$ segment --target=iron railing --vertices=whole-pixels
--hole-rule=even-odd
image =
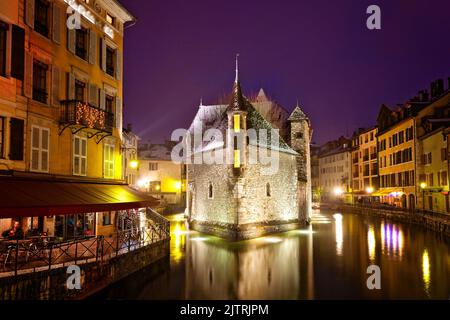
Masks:
[[[60,124],[66,124],[81,125],[90,128],[104,131],[108,132],[112,132],[113,127],[114,123],[114,114],[100,108],[95,107],[87,103],[76,100],[64,100],[61,103]]]
[[[21,273],[27,273],[53,269],[68,266],[74,264],[80,264],[94,262],[103,262],[134,250],[159,242],[170,239],[170,222],[163,218],[162,222],[146,220],[140,228],[133,228],[128,230],[120,231],[108,237],[100,236],[73,240],[62,242],[55,242],[37,239],[14,240],[0,241],[0,277],[5,276],[16,276]]]

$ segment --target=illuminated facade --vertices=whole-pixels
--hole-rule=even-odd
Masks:
[[[377,143],[377,127],[364,130],[360,130],[353,135],[352,140],[352,155],[351,159],[352,165],[352,185],[353,201],[362,201],[376,193],[379,187],[378,168]]]
[[[122,65],[124,24],[134,21],[134,17],[117,1],[111,0],[82,1],[76,0],[9,0],[0,2],[0,30],[6,37],[6,46],[2,47],[5,67],[0,77],[0,169],[2,178],[13,180],[20,178],[43,181],[69,182],[87,184],[122,185],[122,107],[123,93],[122,89],[123,71]],[[109,234],[114,231],[117,211],[103,203],[104,211],[98,209],[88,213],[86,207],[78,213],[67,215],[50,214],[46,217],[21,218],[24,229],[34,230],[65,238],[76,237],[82,235]],[[117,201],[128,201],[129,191],[124,189],[122,193],[116,193]],[[8,226],[11,219],[3,219],[2,227]]]
[[[293,229],[309,221],[311,213],[311,179],[310,152],[311,126],[308,118],[298,104],[291,114],[283,114],[284,123],[271,123],[272,115],[285,112],[267,99],[261,90],[255,102],[251,102],[242,95],[237,70],[230,104],[212,105],[201,105],[191,125],[188,136],[194,136],[196,130],[201,130],[202,134],[211,129],[220,132],[221,138],[208,141],[188,141],[186,145],[193,150],[192,160],[187,166],[187,208],[186,212],[191,228],[232,240],[240,240],[258,237],[270,233]],[[264,175],[264,166],[259,159],[250,160],[252,155],[270,151],[272,158],[277,158],[278,165],[275,171]],[[196,155],[204,159],[219,155],[228,155],[230,161],[210,164],[193,162]],[[262,131],[272,135],[279,145],[272,144],[274,140],[262,142],[259,136],[251,138],[246,133],[255,131],[258,136]],[[280,129],[279,133],[271,133],[271,129]]]
[[[426,167],[430,165],[423,160],[425,155],[430,153],[427,149],[428,143],[421,138],[435,129],[445,126],[445,120],[448,116],[448,104],[450,100],[449,89],[445,90],[443,80],[432,82],[430,95],[427,91],[420,91],[418,95],[394,111],[383,105],[380,110],[378,118],[378,157],[380,181],[380,190],[378,194],[381,198],[381,202],[409,209],[423,208],[422,196],[428,194],[423,189],[429,187],[422,175],[428,173],[428,179],[433,176]],[[437,177],[433,181],[427,180],[434,185],[438,181]],[[427,201],[436,201],[429,197]]]
[[[139,150],[137,185],[138,190],[145,192],[160,200],[160,205],[161,209],[167,212],[183,212],[186,204],[186,165],[173,162],[170,156],[173,145],[169,144],[153,144],[141,146]]]
[[[321,200],[324,201],[345,200],[346,202],[350,202],[352,196],[351,181],[351,140],[342,137],[335,141],[331,141],[320,147],[319,154],[319,184],[322,189]]]

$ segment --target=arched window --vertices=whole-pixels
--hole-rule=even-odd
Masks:
[[[213,186],[211,182],[209,182],[208,189],[208,197],[209,199],[213,199]]]
[[[269,183],[267,183],[266,186],[266,195],[267,197],[271,197],[271,188]]]

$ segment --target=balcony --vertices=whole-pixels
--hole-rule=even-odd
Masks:
[[[114,119],[114,115],[111,113],[96,107],[89,105],[88,103],[75,100],[66,100],[61,102],[60,123],[67,126],[74,125],[109,133],[112,133]]]

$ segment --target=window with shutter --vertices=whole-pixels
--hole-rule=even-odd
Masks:
[[[77,175],[84,176],[87,174],[87,139],[83,137],[78,136],[74,136],[73,155],[73,175]]]
[[[114,145],[105,143],[104,146],[104,177],[109,179],[113,179],[114,177]]]
[[[33,126],[31,133],[31,153],[30,170],[40,172],[49,172],[49,146],[50,132],[48,128],[44,128]]]
[[[9,160],[18,160],[23,161],[24,135],[24,120],[13,118],[11,118],[10,123],[10,147]]]
[[[53,3],[52,16],[53,20],[52,27],[53,27],[52,31],[53,41],[58,44],[60,44],[61,40],[61,8],[55,3]]]

